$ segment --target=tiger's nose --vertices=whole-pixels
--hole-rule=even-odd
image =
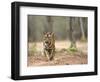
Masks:
[[[48,43],[48,41],[45,41],[45,43]]]

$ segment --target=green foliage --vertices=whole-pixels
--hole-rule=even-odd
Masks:
[[[78,50],[78,49],[74,47],[71,47],[67,49],[67,52],[72,53],[79,51]]]
[[[77,48],[73,47],[71,48],[67,48],[69,49],[64,48],[60,50],[63,52],[65,51],[70,52],[77,52],[79,50]]]
[[[36,48],[36,44],[34,43],[31,49],[34,53],[35,52],[37,51]]]
[[[32,54],[33,56],[36,51],[37,51],[36,47],[36,43],[34,43],[34,45],[33,43],[29,49],[29,52],[28,50],[30,57]]]
[[[73,47],[68,49],[71,51],[74,52],[78,51],[77,50],[77,48]]]

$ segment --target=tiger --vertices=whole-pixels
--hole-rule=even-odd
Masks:
[[[55,51],[55,36],[53,32],[45,32],[44,35],[43,39],[43,43],[44,49],[43,48],[45,57],[47,57],[48,60],[53,60],[54,59]]]

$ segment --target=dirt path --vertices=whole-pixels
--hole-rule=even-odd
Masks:
[[[85,53],[79,52],[75,52],[74,54],[63,51],[64,52],[57,52],[54,58],[54,60],[50,61],[48,61],[46,57],[40,54],[33,56],[28,56],[28,66],[41,66],[54,65],[66,65],[79,64],[87,64],[87,54]]]

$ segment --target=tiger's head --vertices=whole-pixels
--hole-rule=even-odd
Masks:
[[[44,35],[43,42],[46,49],[51,48],[52,45],[54,45],[54,33],[52,32],[45,32]]]

